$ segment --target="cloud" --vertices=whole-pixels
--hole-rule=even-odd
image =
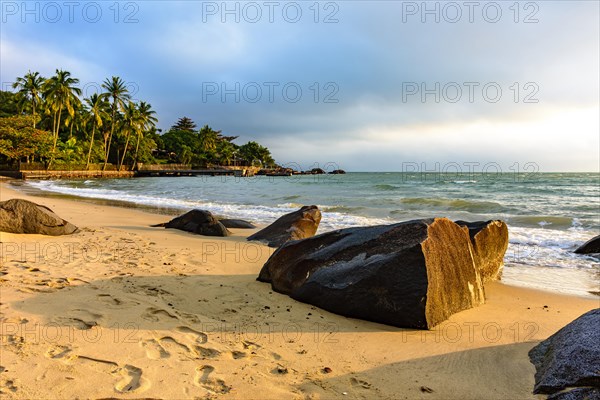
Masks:
[[[250,3],[223,2],[136,2],[137,10],[126,10],[121,2],[117,23],[109,3],[102,3],[104,17],[97,23],[21,23],[14,19],[3,25],[0,51],[3,81],[11,81],[32,69],[49,76],[57,68],[68,69],[83,82],[101,81],[116,74],[137,87],[136,97],[150,102],[157,111],[160,125],[164,130],[184,115],[245,140],[258,140],[270,146],[279,160],[296,158],[307,162],[324,153],[343,162],[350,169],[395,169],[398,159],[473,159],[478,155],[506,160],[536,158],[548,169],[598,169],[597,124],[590,122],[589,113],[599,108],[599,4],[595,2],[518,2],[499,2],[503,17],[496,24],[485,20],[480,4],[469,23],[464,3],[455,3],[462,7],[462,19],[455,23],[448,22],[448,3],[430,2],[427,7],[440,7],[440,23],[433,22],[435,16],[405,15],[407,4],[421,6],[423,2],[333,2],[323,3],[299,2],[303,18],[293,23],[281,13],[285,4],[280,2],[271,18],[263,5],[260,21],[250,22],[243,8]],[[298,102],[289,100],[282,91],[286,84],[296,84],[303,92]],[[254,103],[244,88],[256,85],[263,89],[262,97]],[[238,15],[222,13],[223,5],[239,8]],[[136,23],[123,23],[124,16],[135,11]],[[266,84],[277,82],[272,102]],[[207,97],[207,87],[219,87],[218,92]],[[218,13],[207,13],[206,7],[218,6]],[[537,23],[523,23],[527,16],[537,19]],[[499,99],[492,98],[497,87],[502,91]],[[323,23],[329,15],[338,22]],[[231,91],[223,97],[222,88]]]

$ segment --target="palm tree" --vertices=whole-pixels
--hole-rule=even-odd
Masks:
[[[89,167],[93,145],[96,127],[100,128],[103,123],[103,119],[108,116],[104,109],[106,104],[102,97],[96,93],[95,93],[85,100],[89,108],[88,115],[92,122],[92,131],[91,135],[89,148],[86,165],[86,169],[90,168]]]
[[[69,127],[70,131],[69,132],[69,139],[73,138],[73,130],[76,126],[80,130],[82,122],[82,105],[78,98],[74,105],[74,115],[66,115],[64,123],[65,123],[65,127]]]
[[[125,157],[128,149],[129,141],[132,133],[138,134],[142,127],[141,122],[140,114],[138,108],[135,103],[129,102],[124,109],[123,124],[123,129],[126,135],[126,140],[123,152],[122,157],[118,165],[118,170],[120,170],[124,162]]]
[[[43,86],[44,92],[44,96],[49,105],[51,112],[53,112],[53,130],[54,140],[51,161],[53,160],[58,140],[62,114],[63,109],[66,108],[68,113],[72,117],[74,114],[74,109],[79,100],[77,96],[81,94],[81,89],[74,86],[79,83],[79,79],[71,77],[71,72],[56,69],[56,75],[46,80]]]
[[[215,152],[216,148],[219,137],[219,133],[215,131],[206,124],[199,132],[199,138],[202,151],[207,152]]]
[[[22,77],[18,77],[15,83],[12,85],[14,89],[18,89],[18,93],[22,95],[24,99],[31,101],[33,120],[33,127],[35,130],[36,122],[36,106],[41,100],[42,87],[45,80],[37,71],[33,73],[30,71]]]
[[[115,126],[117,119],[117,111],[120,107],[122,111],[125,107],[125,101],[129,100],[130,98],[125,82],[119,77],[112,76],[112,79],[106,79],[101,86],[107,91],[103,94],[103,98],[112,98],[112,104],[111,127],[107,145],[105,147],[105,156],[103,170],[105,170],[108,160],[109,153]]]
[[[134,166],[137,162],[138,158],[139,147],[142,136],[143,138],[144,131],[147,131],[153,128],[158,121],[158,119],[154,115],[157,113],[151,109],[151,104],[141,101],[138,107],[138,110],[141,127],[138,131],[136,147],[134,159]]]

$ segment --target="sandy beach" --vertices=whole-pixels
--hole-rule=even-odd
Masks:
[[[139,210],[101,205],[67,199],[27,196],[3,182],[0,187],[0,201],[21,197],[48,206],[60,216],[80,227],[80,233],[59,237],[0,233],[0,325],[1,329],[0,388],[3,398],[27,399],[102,398],[152,399],[156,398],[317,399],[347,398],[352,399],[521,399],[544,398],[532,394],[535,370],[527,356],[528,350],[583,313],[600,306],[598,298],[573,297],[494,283],[486,286],[486,305],[456,314],[431,331],[407,330],[338,316],[271,291],[270,285],[255,281],[258,273],[274,249],[244,239],[254,231],[234,230],[233,237],[211,238],[149,226],[166,221],[169,217]]]

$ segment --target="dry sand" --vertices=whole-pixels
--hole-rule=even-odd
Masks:
[[[599,299],[571,297],[494,283],[486,287],[487,301],[483,306],[457,314],[432,331],[406,330],[338,316],[272,292],[269,285],[254,280],[272,250],[244,239],[251,231],[234,230],[233,237],[216,239],[148,226],[165,220],[169,217],[128,209],[53,198],[31,197],[0,183],[0,201],[19,196],[45,205],[82,229],[80,233],[62,238],[1,233],[0,276],[0,388],[2,398],[212,398],[273,399],[318,398],[377,399],[515,399],[544,398],[532,395],[534,369],[526,356],[530,348],[585,312],[599,306]]]

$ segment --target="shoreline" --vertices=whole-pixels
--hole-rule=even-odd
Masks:
[[[225,238],[206,237],[148,226],[165,221],[165,216],[138,209],[88,203],[64,198],[30,196],[13,190],[4,182],[0,184],[0,201],[19,196],[45,205],[82,230],[75,235],[56,237],[0,233],[4,248],[0,270],[2,353],[0,383],[5,398],[98,398],[105,397],[136,398],[337,398],[346,395],[350,398],[409,398],[442,399],[509,398],[540,399],[532,394],[535,369],[526,356],[529,349],[583,313],[599,306],[599,299],[570,296],[496,283],[486,285],[486,305],[458,313],[429,332],[403,329],[335,315],[271,291],[270,285],[255,281],[259,270],[274,249],[244,240],[253,230],[232,230],[233,236]]]
[[[578,269],[539,265],[522,265],[518,262],[520,257],[536,253],[536,248],[528,250],[518,243],[514,249],[509,246],[505,259],[507,264],[512,260],[512,265],[505,265],[503,278],[503,282],[514,286],[540,290],[553,293],[557,291],[562,294],[597,299],[600,295],[600,285],[597,278],[600,272],[596,269]],[[167,217],[176,217],[192,209],[173,205],[153,205],[109,198],[91,197],[50,191],[31,186],[20,180],[12,180],[7,187],[23,195],[31,196],[35,198],[51,198],[62,199],[94,205],[101,205],[134,210],[140,210],[155,215],[161,215]],[[247,219],[261,229],[268,225],[269,221],[259,220],[216,212],[208,209],[215,215],[221,218],[236,218]],[[509,231],[512,235],[516,230],[528,229],[524,227],[516,227],[509,224]],[[559,289],[553,282],[569,282],[568,286],[563,284]],[[323,233],[325,219],[322,223],[318,233]],[[400,221],[378,221],[378,223],[394,223]],[[545,278],[540,280],[540,275]],[[164,222],[171,218],[165,218]]]

